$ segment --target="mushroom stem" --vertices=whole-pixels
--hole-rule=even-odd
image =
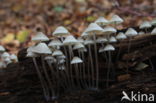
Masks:
[[[72,88],[75,87],[74,82],[73,74],[72,67],[71,63],[69,61],[70,65],[69,71],[71,82],[71,86]],[[67,46],[69,47],[69,56],[71,62],[73,55],[72,46],[71,45]]]
[[[84,62],[83,63],[83,77],[85,85],[85,88],[87,88],[87,87],[86,74],[85,66],[86,68],[85,63],[85,59],[83,51],[82,54],[82,58]]]
[[[81,89],[81,87],[79,79],[80,79],[79,76],[78,64],[74,64],[75,67],[76,77],[78,88]]]
[[[85,64],[83,62],[82,66],[80,63],[80,67],[79,72],[81,74],[79,74],[82,87],[85,87],[86,83],[85,85],[85,81],[84,77],[85,73],[83,72],[86,72],[82,69],[85,69],[81,67]],[[81,56],[81,53],[83,56],[83,52],[78,51],[79,57],[83,57],[82,58],[84,62],[84,57]]]
[[[96,68],[96,87],[95,85],[96,88],[94,89],[98,89],[99,81],[99,73],[98,60],[97,50],[96,39],[96,35],[94,33],[93,37],[94,41],[94,48],[95,54]]]
[[[110,72],[111,66],[110,68],[111,64],[111,51],[108,51],[108,63],[107,76],[107,80],[106,85],[107,89],[109,85],[109,78]]]
[[[42,54],[41,56],[41,60],[44,73],[50,87],[51,92],[54,97],[55,94],[53,88],[53,86],[50,79],[48,74],[46,68],[44,60],[44,56]]]
[[[91,67],[91,75],[90,72],[90,68],[88,68],[89,70],[88,69],[89,77],[89,81],[93,83],[91,84],[93,85],[89,85],[89,88],[94,88],[95,83],[94,82],[94,74],[93,61],[92,53],[91,49],[91,45],[89,44],[88,46],[89,50],[89,54],[90,66],[88,67]],[[93,81],[91,81],[91,80],[92,80]]]
[[[35,66],[36,70],[38,74],[38,76],[40,80],[43,91],[44,96],[47,101],[49,101],[50,97],[50,95],[48,89],[49,89],[46,83],[43,78],[41,73],[37,64],[36,59],[37,58],[33,57],[33,62]]]

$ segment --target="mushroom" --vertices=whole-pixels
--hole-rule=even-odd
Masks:
[[[67,36],[63,42],[64,47],[65,46],[68,46],[69,52],[69,61],[71,61],[73,56],[74,56],[72,49],[72,46],[77,43],[78,43],[78,42],[74,36],[70,35],[68,36]],[[70,63],[69,69],[69,73],[71,81],[71,86],[74,87],[74,83],[72,71],[72,66]]]
[[[156,27],[152,30],[151,35],[156,35]]]
[[[111,69],[110,66],[112,61],[111,58],[111,51],[114,51],[115,49],[113,45],[109,44],[107,44],[104,49],[104,51],[108,51],[108,64],[107,77],[106,87],[110,86],[109,85],[109,81],[110,69]]]
[[[47,101],[51,100],[50,99],[49,87],[48,86],[42,75],[41,70],[40,72],[39,67],[36,60],[36,57],[39,57],[39,55],[33,52],[32,52],[35,46],[32,46],[27,49],[27,53],[26,57],[29,57],[33,59],[33,62],[35,66],[38,76],[40,80],[43,91],[44,96]]]
[[[111,24],[116,24],[114,25],[122,23],[124,20],[117,15],[113,15],[110,21]]]
[[[86,49],[84,45],[83,45],[81,41],[81,44],[79,40],[78,39],[79,43],[77,43],[74,45],[73,50],[78,50],[78,53],[79,57],[82,57],[82,60],[85,61],[84,53],[84,49]],[[85,74],[85,64],[83,61],[83,69],[81,64],[80,66],[80,70],[79,68],[80,73],[81,83],[83,87],[86,87],[87,84],[85,80],[86,75]],[[82,74],[81,75],[81,73],[82,73]]]
[[[147,29],[151,27],[152,26],[150,22],[146,21],[144,21],[140,26],[139,28],[141,29],[145,29],[145,30],[147,34]]]
[[[74,65],[75,66],[75,70],[76,76],[78,87],[79,88],[81,89],[80,85],[81,87],[79,79],[80,73],[78,69],[78,67],[79,69],[78,64],[83,62],[82,59],[81,59],[78,57],[73,57],[73,58],[70,63]]]
[[[46,67],[44,59],[45,56],[48,55],[52,54],[52,53],[49,47],[44,43],[40,43],[38,44],[33,48],[32,52],[36,53],[41,56],[41,61],[44,73],[50,87],[52,92],[52,97],[50,98],[54,99],[57,98],[56,94],[54,93],[53,86],[51,81],[47,70],[46,71]]]
[[[119,41],[123,41],[121,40],[127,39],[127,37],[123,32],[119,32],[116,37],[116,39]],[[119,42],[119,48],[116,58],[117,61],[119,59],[120,51],[121,51],[120,44]]]
[[[97,34],[101,34],[103,32],[103,28],[102,28],[98,25],[95,23],[91,23],[86,30],[86,33],[88,33],[93,36],[94,45],[95,59],[95,65],[96,69],[95,67],[96,71],[96,84],[94,85],[96,85],[94,89],[97,90],[98,89],[99,81],[99,72],[98,59],[97,49],[96,40],[96,36]]]
[[[45,41],[49,41],[49,39],[46,35],[41,32],[38,32],[32,39],[32,41],[37,42]]]
[[[96,23],[100,26],[105,26],[105,25],[109,24],[109,21],[107,20],[103,17],[99,17],[95,22]]]
[[[14,63],[18,62],[18,59],[16,55],[15,54],[11,54],[10,57],[10,58]]]

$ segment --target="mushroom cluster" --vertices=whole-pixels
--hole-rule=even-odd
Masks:
[[[16,55],[14,54],[8,54],[10,53],[6,52],[5,48],[1,45],[0,46],[0,70],[2,68],[6,68],[8,64],[13,63],[19,62],[18,61],[18,59]]]
[[[140,34],[134,29],[130,28],[125,32],[117,32],[116,26],[124,22],[124,20],[117,15],[113,15],[110,21],[103,17],[99,17],[95,22],[90,24],[79,37],[75,37],[71,34],[69,32],[65,27],[61,26],[57,27],[52,34],[51,38],[48,38],[43,32],[38,32],[31,40],[37,43],[27,49],[27,57],[32,58],[35,67],[43,89],[44,96],[47,101],[53,99],[51,100],[58,98],[62,90],[68,91],[72,90],[87,89],[97,91],[99,88],[99,62],[98,64],[99,58],[99,53],[102,57],[103,61],[107,63],[107,70],[107,79],[106,86],[109,87],[109,79],[111,75],[115,78],[115,70],[112,66],[112,52],[116,50],[114,46],[115,43],[118,43],[125,39],[129,39],[129,46],[126,48],[129,53],[131,44],[131,40],[135,36]],[[156,25],[155,21],[151,22],[145,22],[140,25],[140,29],[146,29],[146,34],[148,28],[152,25]],[[156,34],[156,28],[152,30],[152,35]],[[117,54],[117,61],[120,54],[120,47]],[[38,59],[39,57],[41,61],[39,62]],[[40,67],[39,63],[42,65]]]

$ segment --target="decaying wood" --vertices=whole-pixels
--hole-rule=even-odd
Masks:
[[[59,103],[69,103],[73,101],[78,101],[73,103],[82,103],[81,99],[82,99],[87,103],[96,103],[109,101],[110,97],[115,101],[116,100],[120,99],[121,93],[121,91],[125,90],[134,90],[141,89],[141,91],[149,93],[152,92],[156,93],[156,88],[155,84],[156,78],[155,72],[153,73],[152,74],[150,69],[140,72],[136,72],[130,69],[130,68],[134,67],[139,63],[143,61],[147,61],[152,58],[153,64],[156,60],[156,36],[148,34],[143,36],[138,36],[132,39],[131,49],[129,53],[127,53],[127,49],[128,45],[129,44],[128,39],[115,44],[116,49],[117,48],[116,52],[113,53],[113,59],[117,58],[115,56],[120,48],[122,48],[121,50],[121,54],[119,60],[114,60],[112,65],[115,67],[118,79],[121,79],[118,81],[113,82],[109,89],[106,89],[102,87],[105,85],[105,79],[106,69],[107,71],[106,63],[101,59],[99,60],[100,74],[100,79],[101,87],[103,88],[104,89],[99,92],[82,91],[71,93],[66,93],[59,99]],[[26,49],[20,51],[18,56],[20,62],[16,64],[11,64],[5,69],[0,71],[0,101],[5,101],[2,103],[45,103],[43,98],[42,97],[42,91],[39,80],[38,80],[36,72],[33,65],[32,60],[25,57],[26,51]],[[128,67],[130,70],[128,76],[126,76],[124,70],[127,66],[128,63]],[[128,79],[130,81],[124,81],[124,78]],[[100,53],[98,58],[102,57]],[[43,102],[38,102],[41,101]]]

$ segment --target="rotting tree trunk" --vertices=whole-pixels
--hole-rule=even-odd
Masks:
[[[20,51],[18,56],[19,58],[19,63],[15,64],[10,64],[5,70],[1,70],[0,75],[0,101],[5,101],[2,103],[39,103],[40,100],[41,102],[40,103],[45,103],[42,97],[42,90],[33,64],[32,59],[25,58],[26,50],[26,49]],[[151,74],[151,70],[147,70],[140,72],[133,71],[133,70],[128,74],[132,75],[126,79],[130,80],[128,81],[116,82],[107,90],[105,90],[105,89],[98,93],[92,93],[84,91],[82,91],[82,94],[78,93],[73,94],[69,94],[69,99],[68,101],[65,95],[61,99],[60,97],[59,103],[69,103],[74,101],[75,99],[72,100],[71,98],[77,96],[80,98],[76,99],[77,103],[84,102],[93,103],[105,102],[110,100],[106,99],[111,95],[114,94],[114,96],[110,97],[116,100],[120,99],[115,97],[121,97],[121,91],[124,89],[136,90],[141,88],[143,91],[148,93],[152,92],[156,93],[156,89],[155,85],[156,77],[155,72]],[[139,63],[143,61],[147,61],[151,58],[154,65],[155,64],[156,58],[156,36],[154,35],[145,35],[143,36],[138,36],[132,39],[131,49],[129,53],[127,55],[128,40],[125,40],[114,46],[117,48],[122,48],[121,51],[120,56],[118,61],[113,61],[113,67],[115,67],[118,76],[125,74],[124,69],[127,65],[126,62],[128,59],[128,68],[132,68],[136,66]],[[101,54],[98,54],[99,58],[100,79],[101,87],[103,87],[105,83],[106,69],[107,71],[106,65],[100,57],[102,57]],[[113,53],[113,57],[114,59],[117,52]],[[91,94],[91,96],[87,97],[88,94]],[[86,96],[86,99],[81,96]],[[92,98],[94,98],[94,102],[92,100]],[[131,77],[133,77],[136,79],[130,78]]]

